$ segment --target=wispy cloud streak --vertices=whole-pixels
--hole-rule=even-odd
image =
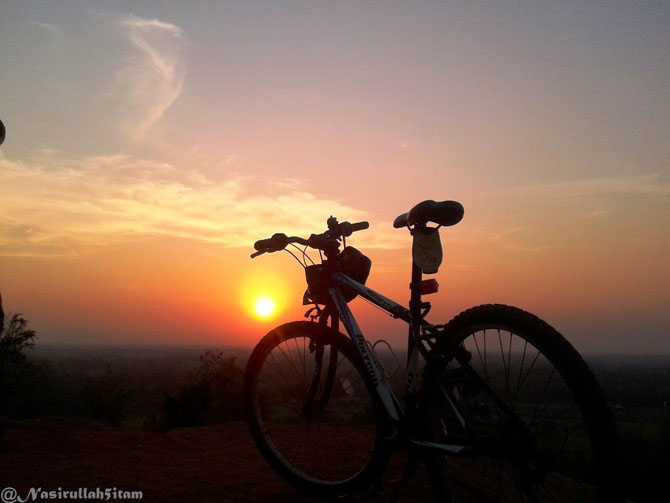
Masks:
[[[134,50],[126,59],[124,65],[116,74],[115,87],[111,93],[128,96],[135,112],[132,116],[126,119],[124,126],[133,141],[141,141],[177,99],[181,91],[185,74],[184,54],[187,42],[182,29],[176,25],[155,19],[145,19],[131,15],[120,20],[119,24]]]
[[[617,175],[582,179],[578,180],[538,184],[522,185],[501,190],[505,192],[513,192],[530,193],[545,197],[552,197],[559,198],[604,195],[629,194],[634,195],[656,195],[665,196],[670,195],[670,179],[657,173],[646,173],[635,175]]]

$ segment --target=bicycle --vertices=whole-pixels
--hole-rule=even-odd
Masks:
[[[613,419],[597,381],[577,351],[552,326],[522,309],[498,304],[481,305],[462,312],[445,324],[432,324],[425,320],[431,305],[422,296],[438,291],[435,279],[423,280],[423,273],[436,273],[443,256],[438,229],[456,224],[463,218],[463,206],[454,201],[423,201],[394,220],[394,228],[407,228],[413,237],[410,300],[408,308],[365,286],[371,267],[370,259],[346,243],[348,237],[369,227],[368,222],[350,223],[328,218],[328,230],[305,239],[279,233],[255,243],[253,257],[286,249],[305,269],[307,287],[302,304],[313,306],[304,314],[312,320],[289,322],[270,331],[253,350],[244,372],[245,418],[259,451],[279,475],[301,491],[321,497],[379,493],[390,456],[397,448],[409,449],[408,465],[392,496],[396,497],[419,463],[425,463],[437,498],[448,502],[459,496],[469,501],[621,501],[617,486],[616,436]],[[382,362],[361,331],[347,303],[358,295],[409,325],[406,380],[403,398],[393,390]],[[319,251],[321,261],[317,264],[307,254],[308,247]],[[348,335],[340,333],[340,322]]]

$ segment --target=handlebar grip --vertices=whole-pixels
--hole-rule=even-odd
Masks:
[[[347,222],[343,222],[339,224],[339,231],[343,237],[348,237],[354,232],[362,230],[369,228],[369,223],[365,221],[361,222],[355,223],[354,224]]]
[[[254,249],[261,251],[278,251],[286,247],[289,241],[288,237],[282,233],[275,233],[271,238],[267,239],[260,240],[254,243]]]
[[[259,240],[254,243],[254,249],[255,249],[259,251],[264,250],[270,247],[271,243],[271,239],[267,239]]]
[[[369,222],[365,221],[360,222],[351,224],[352,230],[352,232],[354,232],[367,229],[369,228]]]

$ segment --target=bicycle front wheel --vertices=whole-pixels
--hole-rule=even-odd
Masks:
[[[278,474],[300,490],[324,496],[336,496],[353,492],[361,488],[370,478],[380,460],[384,435],[382,406],[354,353],[350,339],[329,327],[311,322],[293,322],[281,326],[268,333],[255,348],[247,363],[244,379],[244,390],[246,418],[251,433],[261,453]]]
[[[444,473],[442,479],[464,501],[499,502],[621,502],[621,496],[616,489],[617,453],[614,421],[595,378],[577,351],[552,327],[532,314],[505,305],[483,305],[464,311],[447,324],[441,337],[442,347],[457,356],[432,372],[429,409],[434,441],[475,446],[471,457],[442,459],[438,466]]]

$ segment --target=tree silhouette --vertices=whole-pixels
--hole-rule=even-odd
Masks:
[[[35,339],[38,333],[28,328],[28,322],[21,313],[17,313],[6,316],[2,306],[2,294],[0,294],[0,368],[5,369],[9,366],[25,360],[24,350],[35,345]]]
[[[21,313],[16,313],[6,317],[2,305],[2,297],[0,293],[0,364],[4,365],[12,363],[25,358],[23,351],[27,348],[32,347],[37,334],[34,330],[28,329],[26,320]]]
[[[32,367],[27,360],[23,350],[33,346],[37,333],[27,327],[27,320],[19,313],[5,316],[2,306],[2,299],[0,295],[0,415],[16,412],[19,400],[24,394],[24,384],[30,377],[30,371]]]

